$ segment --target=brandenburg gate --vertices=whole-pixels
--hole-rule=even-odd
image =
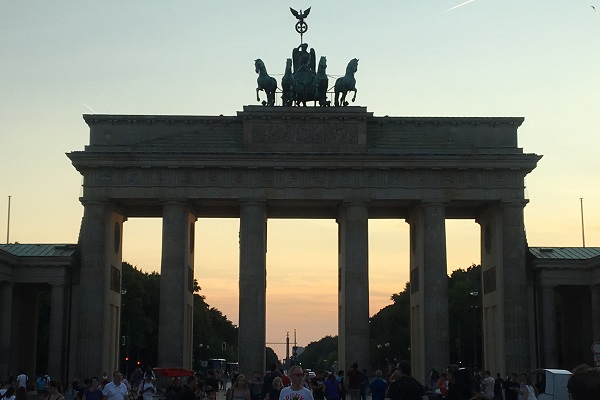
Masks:
[[[449,363],[448,302],[445,219],[473,219],[481,226],[481,257],[483,280],[484,365],[492,371],[526,371],[533,362],[526,290],[524,218],[524,177],[533,170],[541,156],[524,153],[517,143],[517,130],[523,118],[456,118],[376,117],[364,107],[275,107],[247,106],[235,116],[87,115],[83,116],[90,128],[90,145],[67,155],[84,179],[83,196],[84,214],[80,236],[82,274],[73,294],[80,310],[74,315],[72,369],[82,376],[94,376],[118,368],[123,230],[128,217],[161,217],[163,223],[160,298],[159,365],[191,368],[194,258],[194,239],[197,220],[205,217],[239,218],[239,363],[241,372],[264,371],[266,315],[266,234],[268,218],[335,218],[339,226],[338,299],[339,367],[345,368],[354,361],[365,367],[369,364],[369,291],[368,218],[405,219],[410,225],[410,263],[411,321],[411,355],[414,375],[422,381],[431,368],[442,369]]]

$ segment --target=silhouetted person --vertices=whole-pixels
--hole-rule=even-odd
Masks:
[[[600,400],[600,368],[591,368],[579,370],[579,367],[577,372],[573,373],[569,379],[567,386],[569,393],[569,398],[572,400]]]
[[[415,378],[411,376],[411,367],[409,362],[403,360],[398,363],[397,372],[397,378],[389,386],[386,399],[395,400],[419,400],[423,399],[425,395],[423,387]]]

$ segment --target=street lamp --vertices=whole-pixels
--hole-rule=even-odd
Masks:
[[[387,365],[387,355],[388,349],[390,348],[390,344],[391,343],[387,342],[383,344],[377,344],[376,346],[378,350],[379,363],[378,361],[378,363],[381,369],[382,359],[382,354],[383,352],[385,356],[384,359]]]
[[[476,314],[478,306],[477,305],[477,296],[479,295],[479,291],[473,289],[470,293],[471,296],[473,296],[475,304],[471,306],[473,310],[473,346],[474,344],[473,352],[473,368],[475,368],[477,360],[477,351],[476,330]]]

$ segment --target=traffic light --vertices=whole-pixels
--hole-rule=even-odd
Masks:
[[[125,361],[129,361],[129,357],[127,355],[125,358]]]

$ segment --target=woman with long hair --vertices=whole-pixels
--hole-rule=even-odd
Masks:
[[[248,386],[245,376],[243,374],[239,374],[234,381],[233,385],[228,391],[226,396],[226,400],[251,400],[250,392]]]
[[[48,394],[47,400],[65,400],[64,398],[62,386],[60,382],[56,380],[51,380],[48,384],[48,390],[49,396]]]

